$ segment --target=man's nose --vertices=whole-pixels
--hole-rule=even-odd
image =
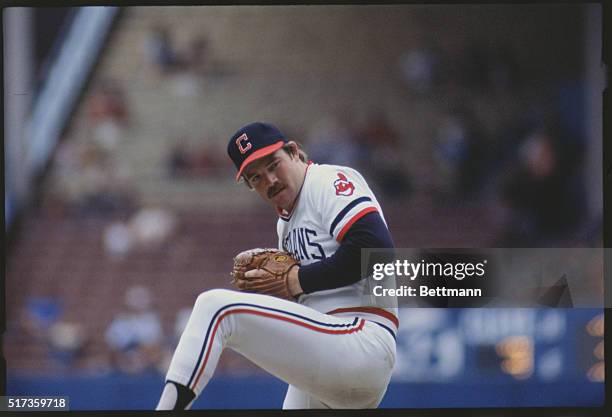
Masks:
[[[264,178],[267,184],[271,185],[275,184],[278,180],[275,174],[270,172],[265,172],[263,175]]]

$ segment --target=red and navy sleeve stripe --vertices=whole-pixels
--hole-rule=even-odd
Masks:
[[[393,248],[394,244],[389,231],[382,218],[378,212],[371,212],[364,215],[352,223],[335,253],[326,259],[300,267],[298,274],[300,284],[305,293],[338,288],[357,282],[362,278],[361,263],[361,248]]]
[[[344,219],[351,210],[357,206],[363,203],[372,202],[371,197],[363,196],[356,199],[351,202],[339,212],[332,222],[330,228],[329,233],[333,236],[335,231],[337,227]],[[352,224],[369,212],[377,211],[376,207],[370,205],[360,211],[349,220],[341,230],[338,234],[336,240],[340,242]]]

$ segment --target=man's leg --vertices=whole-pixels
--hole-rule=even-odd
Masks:
[[[326,315],[299,304],[272,297],[225,290],[212,290],[201,294],[196,302],[189,321],[176,349],[166,379],[183,386],[198,396],[213,374],[223,348],[230,347],[272,374],[306,392],[333,407],[366,407],[384,391],[394,362],[394,345],[391,336],[378,326],[357,318],[342,318]],[[174,389],[168,388],[162,395],[157,409],[175,408]]]
[[[289,385],[283,404],[283,409],[329,409],[330,407],[324,404],[320,401],[307,393],[299,389],[292,385]]]

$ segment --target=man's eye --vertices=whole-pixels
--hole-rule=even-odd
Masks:
[[[270,169],[273,170],[279,165],[279,164],[278,160],[277,162],[275,162],[270,165]]]
[[[259,182],[260,178],[260,176],[258,175],[252,175],[254,176],[250,177],[249,182],[253,184]]]

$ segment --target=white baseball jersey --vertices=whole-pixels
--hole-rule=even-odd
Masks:
[[[386,224],[381,207],[373,193],[362,176],[355,170],[348,167],[310,163],[307,169],[305,179],[292,213],[279,212],[277,227],[279,249],[289,252],[304,265],[328,258],[336,252],[345,234],[355,222],[368,213],[377,212]],[[324,313],[337,312],[356,314],[356,308],[374,304],[364,292],[365,279],[353,284],[339,288],[302,295],[299,300],[300,303]],[[379,322],[391,328],[397,327],[392,320],[381,315],[371,316],[365,309],[361,309],[361,317]],[[397,309],[385,309],[390,312],[397,317]]]

